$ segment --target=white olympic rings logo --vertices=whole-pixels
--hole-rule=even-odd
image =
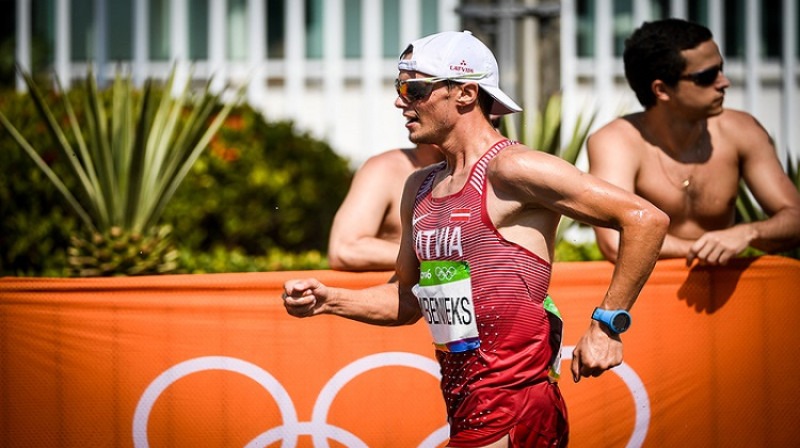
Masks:
[[[435,269],[435,274],[440,281],[449,281],[457,274],[456,268],[452,266],[448,266],[444,268],[438,265]]]
[[[282,417],[283,425],[271,429],[259,435],[248,443],[244,448],[257,448],[267,446],[281,440],[283,447],[295,447],[299,435],[311,435],[315,447],[328,448],[328,438],[351,448],[369,448],[366,444],[355,435],[346,430],[327,423],[329,409],[338,392],[350,381],[359,375],[373,369],[389,366],[404,366],[418,369],[440,380],[439,367],[434,360],[420,355],[401,352],[385,352],[364,357],[348,365],[334,375],[322,389],[313,410],[311,422],[299,422],[294,404],[286,389],[267,371],[251,363],[235,358],[223,356],[201,357],[182,362],[166,370],[148,386],[138,402],[133,419],[133,439],[135,448],[149,448],[147,429],[150,414],[157,399],[166,389],[178,380],[193,373],[209,370],[224,370],[239,373],[254,380],[268,391],[275,399]],[[631,448],[640,447],[644,441],[650,422],[650,407],[646,389],[637,374],[624,363],[612,370],[621,377],[633,395],[636,411],[636,420],[633,434],[626,447]],[[449,426],[445,425],[432,433],[420,444],[418,448],[434,448],[449,440]],[[571,359],[573,347],[563,347],[562,352],[563,360]]]

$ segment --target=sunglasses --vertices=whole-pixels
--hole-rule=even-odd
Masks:
[[[723,68],[722,64],[712,67],[703,70],[680,76],[680,80],[687,80],[691,81],[696,85],[703,87],[711,86],[716,81],[719,72],[722,72]]]
[[[395,80],[395,86],[397,93],[404,101],[409,102],[417,101],[426,98],[430,96],[436,84],[443,81],[464,79],[467,80],[479,80],[487,75],[484,73],[472,73],[453,77],[443,77],[413,78],[402,81],[398,79]]]

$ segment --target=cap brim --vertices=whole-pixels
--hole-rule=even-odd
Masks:
[[[490,114],[497,115],[505,115],[507,114],[521,112],[522,108],[518,105],[507,95],[498,88],[494,87],[489,87],[481,85],[480,87],[484,89],[495,100]]]

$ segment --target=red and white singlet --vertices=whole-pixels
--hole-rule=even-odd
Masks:
[[[551,271],[551,265],[532,252],[503,238],[490,220],[486,208],[486,170],[493,157],[515,142],[504,140],[494,145],[474,166],[467,182],[459,193],[436,199],[431,194],[436,174],[445,167],[444,161],[424,180],[416,197],[413,218],[414,245],[421,267],[420,284],[415,288],[424,318],[431,329],[442,374],[441,384],[451,427],[450,446],[465,447],[486,445],[507,434],[529,437],[525,432],[557,438],[566,433],[566,411],[557,386],[548,381],[548,370],[553,354],[549,341],[550,325],[543,302],[547,294]]]

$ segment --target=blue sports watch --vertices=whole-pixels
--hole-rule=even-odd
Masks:
[[[614,310],[607,310],[597,307],[594,311],[591,318],[605,324],[613,332],[617,334],[625,332],[630,326],[632,321],[631,316],[627,311],[622,309]]]

